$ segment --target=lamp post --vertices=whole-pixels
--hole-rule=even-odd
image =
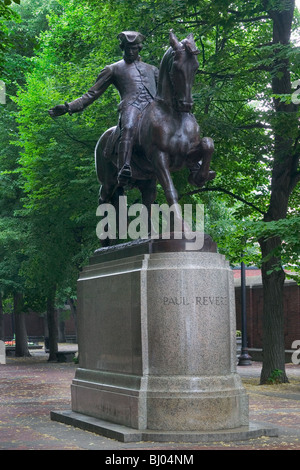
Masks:
[[[241,326],[242,339],[241,356],[240,354],[239,359],[238,366],[246,366],[251,365],[251,358],[248,353],[247,340],[247,329],[246,306],[246,284],[245,269],[245,265],[243,261],[241,264],[241,315],[242,313],[241,321],[242,325]]]

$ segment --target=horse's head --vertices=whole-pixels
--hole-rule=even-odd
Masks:
[[[192,95],[192,87],[195,75],[199,67],[199,63],[196,56],[200,53],[197,48],[192,34],[189,34],[186,39],[185,39],[180,42],[171,30],[170,35],[170,44],[172,49],[171,51],[173,58],[169,72],[173,90],[173,96],[174,106],[178,111],[185,112],[190,112],[193,104]]]

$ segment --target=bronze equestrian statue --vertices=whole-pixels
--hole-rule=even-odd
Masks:
[[[131,176],[130,162],[132,153],[133,145],[136,135],[137,123],[143,111],[154,98],[156,94],[158,75],[158,69],[141,61],[139,53],[142,48],[142,43],[144,36],[137,32],[131,31],[125,31],[118,35],[120,42],[120,47],[123,51],[123,59],[111,65],[107,66],[102,70],[97,78],[96,83],[81,97],[72,102],[57,106],[49,111],[53,117],[67,113],[72,114],[83,110],[101,96],[112,83],[115,86],[121,96],[121,101],[118,108],[119,114],[118,159],[118,166],[120,171],[118,178],[120,184],[125,184],[130,180]]]
[[[94,85],[86,94],[72,102],[52,108],[49,112],[52,117],[83,110],[100,96],[112,84],[118,89],[121,99],[119,107],[120,116],[118,125],[109,129],[100,137],[95,150],[95,158],[97,175],[101,185],[99,203],[113,203],[117,209],[119,196],[124,194],[124,186],[137,187],[141,191],[143,204],[149,209],[156,199],[156,182],[160,183],[164,191],[168,204],[175,208],[175,217],[181,218],[181,211],[178,205],[178,196],[171,177],[171,172],[187,167],[190,171],[189,182],[199,188],[215,177],[215,173],[209,169],[214,147],[213,140],[207,137],[201,138],[199,127],[191,111],[193,103],[192,98],[192,85],[199,66],[197,58],[199,52],[191,34],[181,41],[177,39],[174,33],[170,32],[170,45],[161,62],[159,71],[154,67],[141,61],[139,55],[144,37],[138,32],[126,31],[119,34],[120,46],[123,51],[123,59],[103,69]]]

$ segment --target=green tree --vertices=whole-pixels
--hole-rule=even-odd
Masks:
[[[283,220],[291,230],[296,230],[295,209],[299,204],[299,166],[298,105],[292,101],[292,83],[299,78],[299,54],[290,41],[290,34],[299,23],[299,15],[294,12],[294,2],[290,0],[235,2],[224,1],[172,0],[160,1],[116,0],[79,2],[58,0],[58,9],[50,14],[49,29],[43,33],[39,41],[39,49],[31,60],[32,69],[18,95],[20,144],[22,148],[21,169],[25,180],[26,206],[29,218],[42,217],[46,227],[49,214],[69,219],[67,225],[80,241],[70,256],[70,265],[80,266],[89,250],[96,244],[94,233],[97,185],[91,157],[96,139],[117,120],[117,97],[112,88],[81,115],[61,117],[59,121],[51,121],[46,112],[48,108],[81,95],[94,81],[100,69],[121,57],[116,38],[120,30],[137,29],[147,37],[142,54],[145,61],[158,66],[163,52],[168,46],[168,33],[171,26],[180,38],[193,31],[201,52],[199,56],[200,68],[194,87],[195,113],[204,134],[214,138],[217,147],[212,163],[218,177],[197,193],[187,184],[185,172],[173,175],[184,203],[190,198],[205,202],[219,218],[216,197],[228,210],[228,218],[236,223],[219,222],[210,216],[207,223],[221,250],[227,254],[232,262],[239,260],[247,238],[249,248],[246,252],[248,259],[262,264],[265,301],[264,324],[264,363],[261,382],[275,369],[284,370],[283,319],[283,262],[294,260],[298,247],[292,234],[282,242]],[[262,248],[259,257],[257,240]]]
[[[18,17],[15,13],[9,6],[14,3],[19,4],[21,0],[0,0],[0,75],[4,69],[3,65],[4,59],[4,54],[6,50],[10,45],[10,43],[7,36],[8,30],[5,24],[5,21],[12,19],[16,21]]]
[[[19,217],[15,217],[14,212],[20,208],[21,204],[20,200],[22,195],[16,161],[18,154],[15,147],[10,144],[11,140],[16,139],[17,131],[10,104],[0,107],[0,139],[1,143],[0,156],[0,212],[1,216],[0,221],[0,294],[3,299],[12,299],[12,303],[14,307],[13,311],[16,336],[16,356],[25,356],[29,355],[24,313],[22,310],[22,300],[24,292],[24,278],[19,274],[19,270],[24,258],[24,233],[25,227],[22,221]],[[3,326],[1,337],[4,336]]]
[[[12,298],[14,307],[16,342],[16,356],[29,356],[26,328],[26,319],[25,312],[28,307],[28,294],[32,299],[32,291],[28,291],[26,279],[21,270],[23,263],[27,260],[29,251],[26,242],[29,238],[28,234],[29,226],[25,217],[21,214],[24,182],[19,170],[19,148],[16,144],[18,137],[18,133],[16,121],[17,109],[13,99],[18,85],[24,83],[24,76],[30,67],[30,60],[38,43],[36,37],[41,28],[47,27],[46,15],[49,11],[49,2],[37,0],[34,6],[29,1],[24,0],[21,6],[15,5],[9,13],[5,15],[5,27],[7,31],[7,39],[10,45],[5,51],[4,62],[5,66],[3,74],[6,83],[7,97],[6,104],[0,107],[0,139],[1,143],[0,156],[0,261],[0,290],[2,298]],[[17,16],[19,21],[13,21]],[[55,2],[51,2],[52,7]]]
[[[54,318],[56,296],[67,288],[76,289],[76,281],[80,268],[97,244],[95,235],[98,186],[93,165],[93,151],[99,134],[93,129],[98,118],[94,111],[76,119],[53,121],[46,111],[56,102],[78,94],[82,86],[83,75],[78,65],[82,62],[86,68],[87,82],[94,81],[96,72],[89,70],[89,52],[96,39],[86,36],[95,18],[86,15],[84,6],[75,2],[59,1],[59,6],[64,8],[51,11],[49,29],[41,36],[41,47],[34,61],[34,69],[28,73],[26,86],[19,88],[17,101],[20,111],[18,118],[21,174],[24,181],[23,217],[28,221],[29,230],[27,240],[28,259],[21,266],[27,285],[39,300],[41,307],[47,310],[50,350],[49,360],[55,360],[57,348],[57,329]],[[103,107],[105,111],[102,115],[107,120],[108,111]]]
[[[221,248],[232,254],[235,261],[242,251],[242,244],[246,235],[245,229],[238,221],[247,218],[267,224],[259,236],[258,229],[262,224],[247,225],[247,233],[253,242],[253,235],[260,244],[264,299],[264,359],[261,382],[265,383],[274,369],[284,370],[283,311],[283,289],[285,274],[282,266],[283,258],[287,260],[286,252],[297,251],[296,235],[282,239],[282,227],[279,222],[286,219],[286,226],[296,230],[300,227],[294,220],[293,209],[299,205],[299,192],[297,188],[300,176],[299,169],[299,103],[292,101],[292,83],[299,78],[299,52],[291,42],[291,34],[299,24],[299,12],[295,11],[295,2],[291,0],[251,1],[247,2],[218,0],[213,2],[192,0],[171,2],[135,1],[118,0],[110,3],[112,9],[122,9],[131,26],[139,28],[151,41],[154,37],[158,44],[171,25],[180,34],[185,28],[194,31],[196,39],[200,44],[200,75],[195,87],[195,112],[205,134],[214,137],[217,148],[213,162],[218,177],[204,189],[229,195],[246,203],[236,207],[236,224],[240,238],[234,250],[228,250],[228,245],[221,239],[217,240]],[[287,380],[286,374],[282,373],[282,382]],[[291,248],[287,250],[287,238]]]

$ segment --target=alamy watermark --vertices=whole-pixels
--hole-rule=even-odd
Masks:
[[[6,88],[5,84],[1,79],[0,81],[0,104],[6,104]]]
[[[291,359],[293,364],[298,365],[300,364],[300,340],[294,340],[292,344],[292,349],[296,349],[293,353],[292,354]],[[297,349],[295,348],[299,348]]]
[[[300,104],[300,79],[296,80],[297,81],[292,82],[292,87],[295,87],[296,89],[292,94],[292,99],[291,99],[294,104]]]
[[[154,239],[183,239],[187,240],[185,246],[187,250],[198,250],[202,248],[204,243],[204,204],[185,204],[182,209],[178,203],[171,206],[164,204],[160,205],[156,204],[151,204],[151,213],[149,214],[146,206],[139,203],[134,204],[128,207],[126,196],[120,196],[118,215],[114,206],[108,203],[100,204],[97,209],[96,215],[102,217],[97,225],[96,230],[97,237],[101,240],[111,239],[112,240],[120,239],[118,240]]]

